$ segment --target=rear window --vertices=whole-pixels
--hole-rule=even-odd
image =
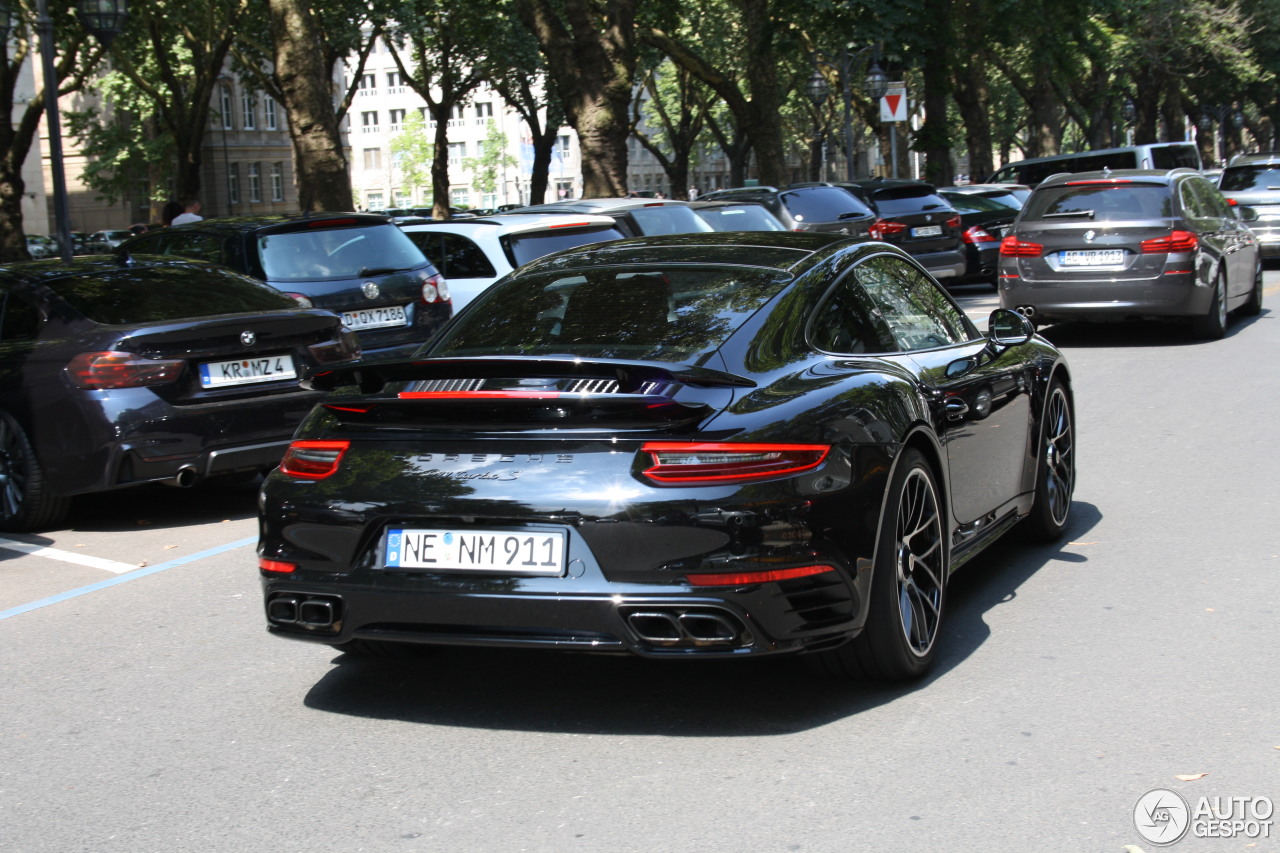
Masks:
[[[1152,219],[1172,216],[1172,202],[1169,187],[1159,184],[1086,184],[1074,186],[1061,186],[1036,190],[1024,209],[1022,221],[1056,219],[1115,220]]]
[[[47,286],[71,307],[92,321],[108,325],[127,325],[171,321],[224,314],[268,311],[298,308],[294,300],[268,285],[222,268],[173,264],[166,266],[141,266],[47,281]]]
[[[913,187],[909,186],[880,189],[875,191],[874,197],[877,208],[882,216],[896,216],[949,208],[950,204],[928,187]]]
[[[613,225],[600,228],[589,229],[581,228],[570,228],[532,232],[509,235],[503,239],[509,258],[514,266],[519,266],[557,251],[584,245],[621,239],[625,236]]]
[[[752,267],[675,265],[671,266],[631,266],[520,276],[498,284],[477,298],[483,307],[467,312],[430,348],[430,356],[514,355],[564,355],[588,358],[617,358],[698,364],[719,348],[737,328],[792,280],[784,273]]]
[[[780,194],[780,200],[798,221],[809,222],[831,222],[849,218],[869,217],[875,214],[859,199],[851,193],[836,187],[814,187],[787,191]]]
[[[786,229],[764,206],[747,204],[738,206],[699,208],[695,212],[716,231],[781,231]]]
[[[958,211],[969,212],[1014,213],[1018,208],[1014,202],[1004,203],[995,198],[970,194],[955,193],[946,196],[946,200]]]
[[[1152,168],[1165,170],[1182,167],[1199,170],[1201,166],[1200,158],[1197,150],[1194,145],[1188,144],[1187,145],[1153,146],[1150,150]]]
[[[677,205],[670,206],[641,207],[633,208],[630,212],[642,234],[648,236],[705,232],[714,230],[688,207]]]
[[[1280,165],[1259,165],[1255,166],[1242,166],[1229,168],[1224,171],[1219,181],[1219,189],[1225,192],[1263,192],[1280,191]]]
[[[292,281],[326,279],[348,279],[421,267],[427,263],[425,256],[397,226],[388,223],[367,226],[311,229],[263,235],[258,238],[257,247],[262,267],[269,281]]]

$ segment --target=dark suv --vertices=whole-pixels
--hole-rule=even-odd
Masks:
[[[215,262],[256,278],[293,297],[301,306],[328,309],[342,316],[344,325],[356,332],[365,357],[390,357],[410,354],[453,315],[446,283],[419,248],[384,216],[349,213],[325,213],[306,216],[268,215],[212,219],[146,233],[122,243],[119,252],[177,256]]]
[[[1280,151],[1239,155],[1223,171],[1217,186],[1230,204],[1251,207],[1257,216],[1249,225],[1259,240],[1263,257],[1280,257]]]
[[[870,238],[893,244],[908,252],[938,280],[957,279],[966,275],[967,262],[962,243],[962,222],[959,214],[950,203],[939,195],[933,185],[921,181],[877,178],[834,184],[860,197],[875,213],[877,218],[870,228]]]
[[[716,190],[700,196],[699,201],[748,201],[763,204],[789,231],[812,231],[843,234],[853,237],[866,237],[876,217],[867,204],[855,196],[835,186],[824,184],[796,185],[782,190],[771,186],[755,186]]]
[[[1258,241],[1245,222],[1255,217],[1251,209],[1239,208],[1239,218],[1216,188],[1199,172],[1190,169],[1122,170],[1054,175],[1037,186],[1001,243],[998,286],[1001,306],[1016,310],[1038,323],[1066,320],[1136,319],[1190,317],[1199,336],[1216,339],[1225,333],[1228,311],[1237,308],[1250,315],[1261,310],[1263,280]]]

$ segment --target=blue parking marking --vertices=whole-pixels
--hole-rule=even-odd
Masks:
[[[258,537],[254,536],[236,541],[191,555],[124,574],[96,583],[0,611],[0,620],[2,620],[116,585],[224,553],[248,545],[256,543]]]

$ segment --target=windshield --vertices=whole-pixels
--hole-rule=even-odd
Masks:
[[[617,358],[698,364],[713,352],[746,320],[792,280],[785,273],[753,267],[668,265],[615,267],[520,276],[507,279],[480,295],[476,309],[466,312],[428,351],[429,356],[524,355],[564,355],[588,358]]]
[[[322,228],[264,235],[258,238],[257,247],[262,267],[268,281],[293,281],[323,279],[348,279],[417,268],[427,264],[425,256],[397,226],[388,223],[353,227]]]

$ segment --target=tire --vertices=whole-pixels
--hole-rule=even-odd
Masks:
[[[1046,543],[1056,541],[1062,537],[1068,522],[1075,482],[1075,437],[1073,404],[1065,382],[1055,378],[1050,385],[1046,400],[1039,441],[1034,502],[1030,512],[1023,522],[1024,531],[1032,541]]]
[[[1227,327],[1227,308],[1226,279],[1224,273],[1219,273],[1216,281],[1212,300],[1206,315],[1192,319],[1192,331],[1196,337],[1208,340],[1217,340],[1224,337]]]
[[[1242,316],[1256,316],[1260,314],[1262,309],[1264,281],[1262,260],[1259,260],[1252,289],[1247,300],[1239,309]]]
[[[71,498],[51,495],[46,488],[42,473],[33,446],[21,426],[8,413],[0,412],[0,530],[8,532],[36,531],[55,526],[65,518],[70,509]]]
[[[933,470],[920,452],[909,448],[903,455],[892,478],[878,535],[867,621],[863,631],[850,642],[838,648],[816,654],[816,663],[827,674],[851,680],[899,681],[918,678],[927,671],[934,658],[944,610],[949,557],[943,523],[943,509]]]

